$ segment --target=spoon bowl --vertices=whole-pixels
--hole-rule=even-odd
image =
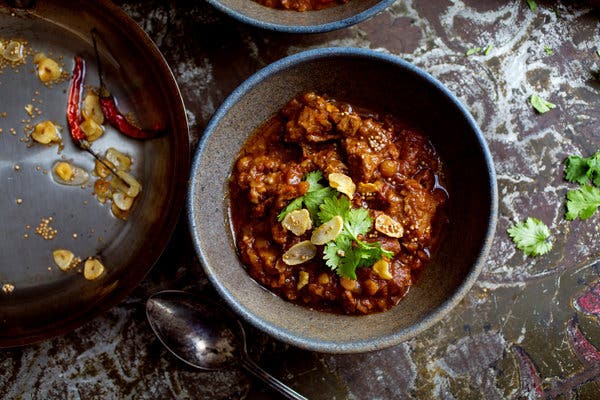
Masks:
[[[245,335],[240,323],[228,314],[226,310],[215,304],[200,301],[186,292],[170,291],[164,291],[151,296],[146,302],[146,310],[149,323],[156,335],[166,348],[170,350],[174,355],[193,367],[206,370],[215,370],[227,367],[235,362],[240,353],[240,348],[245,341]]]
[[[228,367],[237,361],[250,372],[289,399],[301,400],[305,398],[266,372],[250,359],[246,350],[246,342],[244,329],[240,322],[227,310],[218,304],[199,298],[188,292],[171,290],[156,293],[149,297],[146,303],[146,312],[149,323],[155,334],[167,349],[178,358],[193,367],[205,370],[216,370]]]

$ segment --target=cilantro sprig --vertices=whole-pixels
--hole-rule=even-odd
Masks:
[[[332,241],[326,244],[324,250],[324,259],[327,265],[339,275],[356,280],[356,269],[372,265],[384,256],[391,258],[393,253],[382,248],[380,243],[366,243],[359,239],[359,235],[366,235],[371,229],[373,222],[367,209],[360,208],[352,209],[350,201],[344,196],[332,196],[324,199],[318,214],[319,222],[324,223],[339,215],[344,221],[342,232]]]
[[[524,251],[524,253],[530,256],[537,256],[542,255],[550,251],[552,248],[551,234],[549,228],[540,220],[529,216],[524,222],[518,222],[510,227],[508,230],[509,235],[520,250]]]
[[[278,221],[280,222],[284,219],[286,215],[295,210],[301,209],[304,205],[308,210],[312,220],[316,220],[319,207],[325,198],[330,197],[336,193],[336,191],[330,187],[322,185],[319,181],[323,180],[323,175],[321,171],[313,171],[306,174],[305,181],[309,182],[309,187],[306,193],[302,196],[295,199],[291,202],[282,210],[278,216]]]
[[[600,205],[600,167],[600,150],[589,157],[583,157],[576,155],[572,155],[566,158],[565,179],[568,181],[581,184],[578,189],[567,191],[566,213],[564,217],[568,220],[573,220],[577,218],[586,219],[594,215]]]

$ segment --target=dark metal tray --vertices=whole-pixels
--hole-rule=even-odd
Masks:
[[[24,40],[32,51],[25,64],[17,67],[4,66],[0,75],[0,166],[0,222],[2,237],[0,244],[0,287],[7,282],[15,287],[12,292],[0,291],[0,348],[30,343],[71,330],[118,302],[138,284],[159,257],[172,233],[184,201],[189,167],[189,137],[183,101],[170,69],[151,40],[124,12],[108,1],[53,1],[35,2],[30,8],[16,9],[0,2],[0,38]],[[102,38],[100,49],[106,83],[118,100],[121,108],[134,115],[140,121],[159,122],[167,127],[168,133],[156,139],[141,141],[128,138],[110,127],[92,147],[102,155],[108,147],[115,147],[133,158],[132,174],[141,181],[143,189],[126,221],[113,217],[109,204],[100,204],[94,196],[92,184],[82,188],[58,185],[51,178],[50,169],[55,160],[66,159],[92,172],[94,164],[93,156],[79,149],[70,139],[65,114],[70,77],[48,86],[41,83],[34,70],[33,54],[39,52],[50,54],[63,65],[65,73],[71,74],[75,54],[86,59],[86,85],[99,86],[90,31],[94,27]],[[98,280],[87,281],[78,270],[62,271],[53,263],[52,250],[65,247],[83,259],[89,256],[99,257],[107,268]],[[28,142],[24,127],[49,119],[61,126],[64,150]],[[51,217],[56,236],[49,241],[34,232],[42,219]],[[23,108],[31,103],[42,113],[29,116]]]

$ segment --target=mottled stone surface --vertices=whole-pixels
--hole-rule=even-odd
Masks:
[[[117,2],[157,43],[174,72],[184,96],[194,148],[213,112],[229,93],[248,76],[270,62],[305,49],[328,46],[360,46],[396,54],[430,72],[458,95],[479,122],[491,149],[497,171],[500,196],[500,214],[496,238],[480,279],[461,304],[444,320],[415,339],[386,350],[366,354],[337,356],[312,353],[289,347],[249,328],[250,352],[260,364],[311,399],[448,399],[563,398],[598,399],[600,391],[600,253],[599,214],[585,221],[565,221],[565,193],[575,186],[563,180],[565,157],[570,154],[589,155],[600,149],[600,56],[596,53],[600,46],[599,11],[582,2],[539,1],[539,9],[533,13],[522,0],[398,0],[387,11],[352,28],[326,34],[297,36],[265,32],[244,26],[224,16],[202,2],[142,0]],[[165,254],[139,288],[121,304],[66,336],[23,348],[0,351],[0,397],[31,399],[272,399],[279,398],[240,369],[233,368],[218,372],[199,372],[185,366],[161,347],[145,321],[144,300],[149,294],[164,288],[182,288],[215,295],[193,251],[184,216]],[[541,219],[551,227],[555,247],[549,254],[537,258],[527,257],[513,246],[505,231],[509,225],[530,215]],[[558,106],[544,115],[535,114],[526,99],[535,91]],[[493,46],[488,54],[465,55],[467,48]],[[551,55],[544,51],[546,45],[554,51]]]

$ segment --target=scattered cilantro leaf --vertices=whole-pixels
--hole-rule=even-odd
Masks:
[[[484,49],[483,54],[486,56],[488,56],[493,48],[493,45],[492,44],[488,44],[488,46]]]
[[[526,0],[529,7],[531,11],[536,11],[538,7],[537,3],[533,0]]]
[[[580,156],[574,155],[569,156],[566,160],[565,177],[567,181],[578,183],[582,185],[587,184],[591,180],[594,185],[600,186],[600,151],[599,151],[589,157],[585,158]]]
[[[545,100],[538,95],[536,94],[532,94],[529,99],[530,103],[538,113],[542,114],[547,112],[556,107],[556,105],[546,100]]]
[[[600,56],[600,48],[596,50],[596,53],[599,58]]]
[[[482,50],[482,48],[480,47],[475,47],[468,49],[465,54],[467,55],[465,56],[470,56],[481,52]]]
[[[541,221],[535,218],[529,217],[523,222],[519,222],[510,227],[508,230],[509,235],[520,250],[524,251],[524,253],[530,256],[536,256],[544,254],[550,251],[552,248],[551,234],[549,228]]]
[[[544,47],[544,52],[548,55],[552,55],[554,54],[554,50],[548,46],[546,44]]]
[[[567,211],[565,217],[568,220],[573,220],[577,218],[584,219],[590,218],[597,210],[600,205],[600,189],[590,185],[584,185],[577,189],[569,191],[567,194],[567,205],[566,203]]]

